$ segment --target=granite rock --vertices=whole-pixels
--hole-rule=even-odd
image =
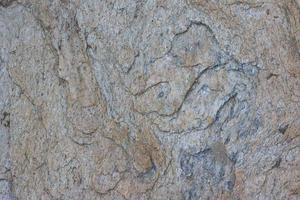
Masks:
[[[300,199],[300,0],[294,0],[114,0],[0,0],[0,199],[6,200],[91,199],[136,200],[151,199],[155,200],[244,199]]]

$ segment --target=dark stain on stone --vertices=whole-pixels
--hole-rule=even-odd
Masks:
[[[265,78],[268,80],[272,78],[273,77],[278,77],[280,75],[272,73],[271,73]]]
[[[164,92],[160,92],[158,95],[158,98],[162,98],[164,96]]]
[[[285,124],[287,125],[281,125],[278,129],[278,130],[281,134],[285,134],[285,133],[289,126],[289,124]]]
[[[3,116],[0,120],[0,122],[4,127],[9,128],[10,126],[10,113],[9,113],[5,111],[4,113],[3,111]]]
[[[277,159],[275,163],[272,167],[272,169],[277,168],[280,166],[282,159],[280,158],[278,159]]]
[[[15,0],[0,0],[0,6],[5,7],[5,8],[10,6],[11,5],[12,5]]]

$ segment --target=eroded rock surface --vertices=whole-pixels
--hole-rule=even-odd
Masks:
[[[300,199],[300,0],[141,0],[0,0],[0,198],[4,200],[23,199],[96,199],[131,200],[154,199],[160,200],[239,199]]]

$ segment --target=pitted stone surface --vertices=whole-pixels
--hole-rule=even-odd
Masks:
[[[155,200],[244,199],[300,199],[300,0],[294,0],[119,0],[0,0],[0,199],[6,200],[23,199],[73,199],[136,200],[151,199]]]

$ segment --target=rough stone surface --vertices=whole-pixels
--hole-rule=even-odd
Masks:
[[[157,200],[242,199],[260,199],[297,200],[300,196],[300,0],[67,0],[0,0],[0,199],[7,200],[89,199],[118,200],[136,200],[153,199]]]

